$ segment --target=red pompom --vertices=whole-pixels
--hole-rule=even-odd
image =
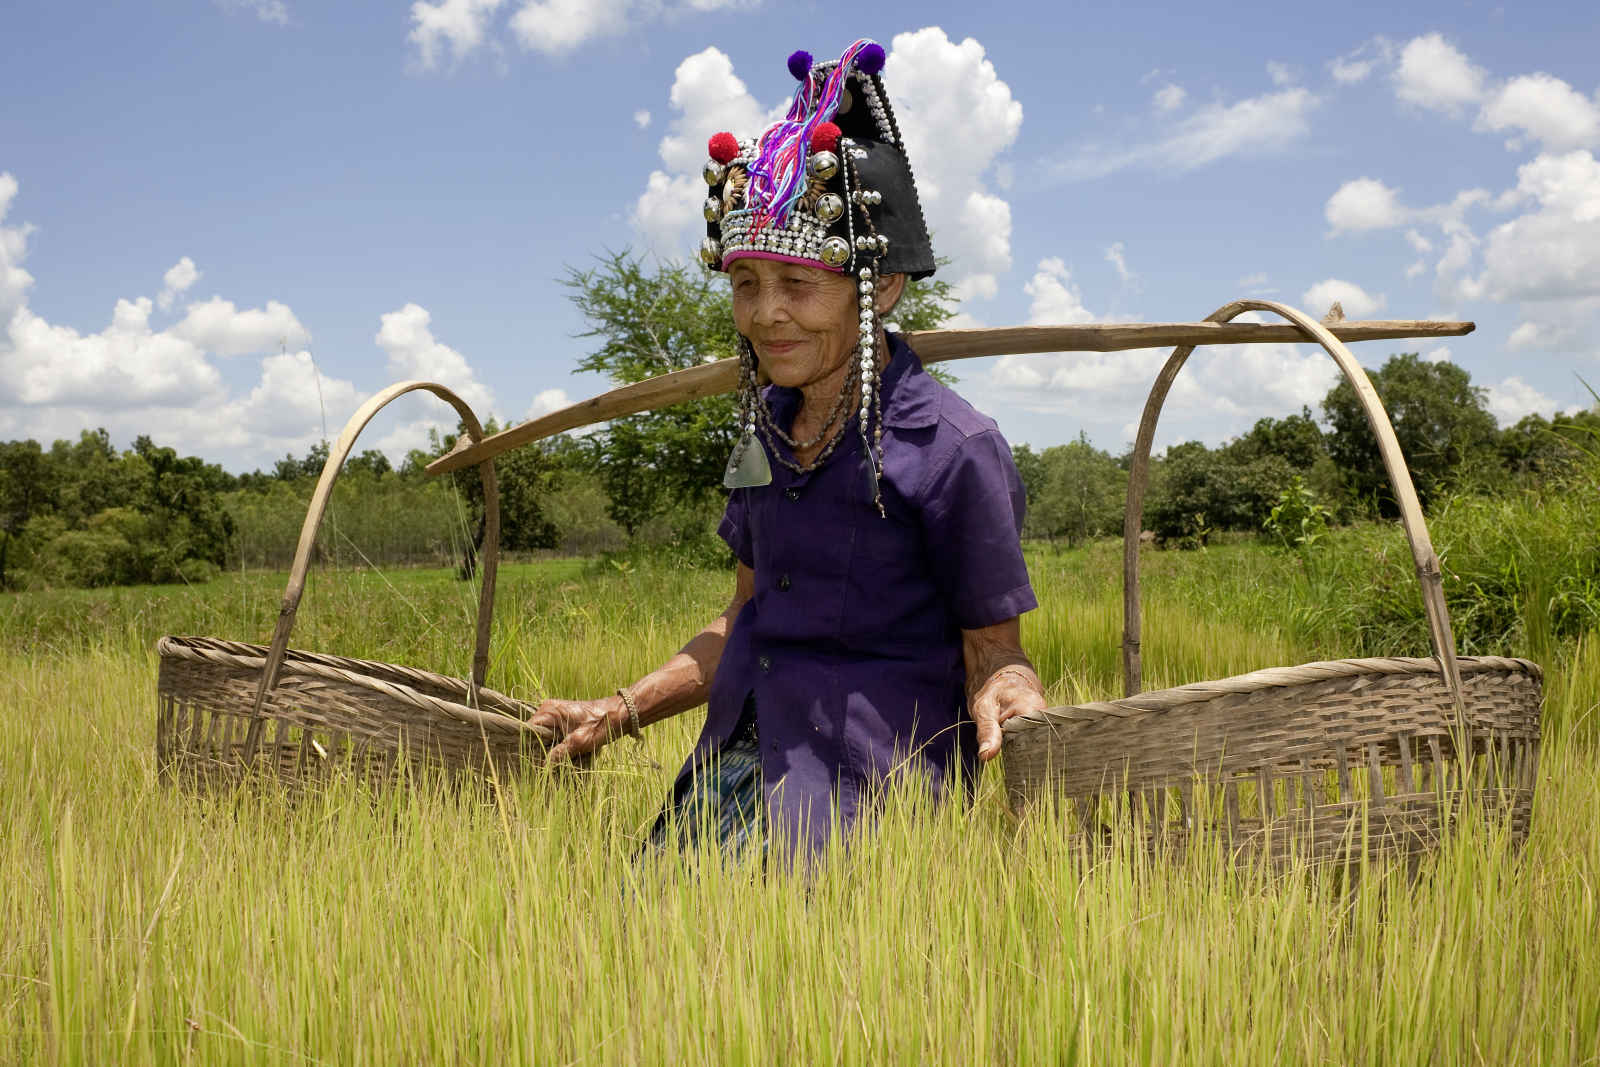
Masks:
[[[720,132],[713,135],[708,141],[708,149],[710,157],[720,164],[727,165],[738,155],[739,147],[737,140],[730,132]]]
[[[813,152],[822,151],[835,151],[841,136],[841,129],[834,122],[823,122],[816,127],[811,138],[810,147]]]

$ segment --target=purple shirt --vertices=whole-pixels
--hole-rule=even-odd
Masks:
[[[870,785],[906,767],[925,774],[937,792],[957,773],[971,786],[977,772],[975,728],[967,714],[961,630],[996,624],[1036,607],[1019,541],[1026,500],[1008,446],[993,421],[927,374],[905,341],[890,334],[891,360],[883,376],[883,517],[871,501],[858,429],[853,420],[830,460],[810,474],[797,474],[774,459],[772,484],[732,492],[719,532],[739,560],[754,569],[755,591],[734,622],[711,688],[705,728],[679,780],[730,736],[748,696],[754,694],[770,823],[778,839],[814,849],[826,840],[833,818],[846,828],[855,820]],[[771,386],[766,394],[777,426],[791,426],[800,392]]]

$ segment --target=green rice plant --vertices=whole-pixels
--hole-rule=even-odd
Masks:
[[[476,791],[426,779],[380,793],[338,778],[296,802],[268,787],[205,800],[157,785],[154,764],[154,637],[178,630],[260,640],[271,628],[283,577],[247,573],[205,587],[34,594],[0,599],[0,1045],[0,1063],[581,1062],[1074,1063],[1585,1063],[1600,1054],[1600,835],[1600,760],[1591,739],[1600,708],[1600,649],[1591,634],[1547,636],[1547,736],[1532,834],[1519,852],[1496,830],[1470,824],[1417,870],[1374,864],[1349,877],[1301,867],[1236,870],[1217,846],[1158,862],[1122,829],[1094,848],[1080,841],[1072,815],[1045,801],[1018,817],[1005,810],[996,767],[987,769],[972,804],[933,804],[909,782],[888,790],[866,831],[810,869],[713,852],[637,861],[639,845],[701,721],[694,713],[647,730],[644,745],[617,744],[585,775],[526,775]],[[1175,684],[1358,649],[1360,618],[1302,611],[1319,590],[1359,601],[1363,591],[1336,582],[1387,538],[1385,566],[1402,574],[1410,559],[1394,530],[1372,527],[1306,569],[1295,557],[1246,543],[1146,556],[1146,661],[1152,684]],[[627,570],[551,562],[504,568],[490,683],[523,696],[600,694],[659,661],[727,602],[732,575],[637,559]],[[476,594],[443,571],[316,574],[294,640],[300,646],[464,672]],[[1025,638],[1055,701],[1119,695],[1120,547],[1102,543],[1079,551],[1029,550],[1041,608],[1025,617]]]

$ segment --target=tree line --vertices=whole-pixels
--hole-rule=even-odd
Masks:
[[[313,486],[329,454],[325,441],[262,470],[239,474],[140,437],[119,451],[104,430],[85,430],[76,441],[0,443],[0,587],[205,581],[224,568],[285,568],[290,561]],[[504,550],[577,554],[667,550],[689,561],[721,564],[727,552],[713,532],[724,500],[720,474],[734,440],[736,400],[724,395],[617,420],[584,435],[563,435],[497,458]],[[1394,515],[1395,507],[1374,438],[1350,387],[1342,381],[1322,399],[1320,421],[1311,411],[1258,421],[1248,432],[1215,448],[1189,440],[1152,459],[1145,525],[1164,546],[1199,546],[1223,531],[1255,532],[1291,544],[1309,544],[1327,524]],[[1558,485],[1575,477],[1600,437],[1600,413],[1533,416],[1500,430],[1465,368],[1401,353],[1370,374],[1389,412],[1424,505],[1452,495]],[[671,263],[655,265],[623,251],[564,277],[593,347],[577,366],[623,384],[736,354],[737,339],[727,285],[698,269]],[[483,492],[475,469],[432,480],[423,468],[454,445],[457,435],[432,433],[397,467],[379,450],[367,450],[346,462],[316,547],[318,561],[344,566],[457,565],[470,574],[483,527]],[[1037,451],[1023,444],[1013,450],[1030,505],[1025,536],[1073,543],[1121,533],[1130,456],[1107,453],[1081,435],[1075,441]],[[893,316],[906,331],[936,328],[950,317],[955,302],[945,282],[912,282]]]
[[[1152,459],[1143,526],[1162,544],[1195,548],[1223,531],[1255,532],[1297,545],[1328,524],[1394,517],[1399,514],[1375,438],[1351,386],[1342,380],[1322,399],[1320,424],[1309,408],[1283,418],[1263,418],[1241,436],[1213,448],[1195,440],[1177,444]],[[1424,508],[1456,494],[1491,494],[1563,486],[1580,477],[1600,440],[1600,408],[1545,418],[1535,413],[1501,430],[1487,407],[1486,391],[1471,384],[1470,372],[1451,362],[1428,362],[1410,353],[1394,355],[1369,375],[1387,411]],[[1117,456],[1096,448],[1082,435],[1077,441],[1036,452],[1024,444],[1013,450],[1029,499],[1028,536],[1076,542],[1122,533],[1131,451]]]

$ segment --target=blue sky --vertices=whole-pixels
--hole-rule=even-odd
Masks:
[[[585,348],[560,275],[608,248],[683,255],[696,235],[704,139],[723,127],[746,134],[791,91],[783,60],[796,47],[834,55],[859,34],[890,48],[886,82],[900,115],[935,235],[969,323],[1197,319],[1239,295],[1267,295],[1320,314],[1338,297],[1351,317],[1464,317],[1478,322],[1476,334],[1421,349],[1469,369],[1502,419],[1587,404],[1578,375],[1600,384],[1600,12],[1594,4],[1273,5],[875,4],[849,19],[836,6],[729,0],[450,0],[417,3],[193,0],[91,8],[23,0],[0,21],[0,360],[0,438],[70,436],[103,424],[121,445],[140,432],[244,470],[304,449],[390,380],[423,375],[458,387],[479,412],[513,420],[604,389],[604,381],[570,373]],[[1080,433],[1120,451],[1164,352],[1012,357],[960,365],[961,389],[1017,440],[1048,447]],[[1333,379],[1326,356],[1294,345],[1202,351],[1169,402],[1161,440],[1227,438],[1260,417],[1314,407]],[[445,413],[419,400],[373,425],[371,442],[401,452]],[[1372,366],[1400,346],[1377,343],[1356,350]]]

